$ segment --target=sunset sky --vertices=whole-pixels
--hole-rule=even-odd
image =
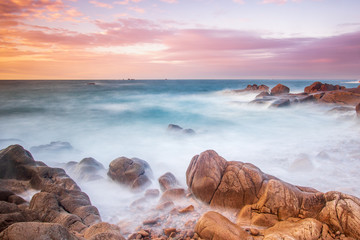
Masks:
[[[148,79],[187,79],[222,78],[237,79],[248,78],[343,79],[360,79],[360,0],[0,0],[0,79],[121,79],[125,78]]]

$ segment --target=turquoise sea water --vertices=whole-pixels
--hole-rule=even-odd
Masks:
[[[353,111],[343,113],[329,112],[333,107],[328,105],[306,104],[296,105],[282,109],[268,108],[268,105],[248,104],[256,97],[254,93],[233,94],[228,90],[245,88],[249,84],[267,84],[270,88],[280,83],[289,87],[291,92],[302,92],[304,88],[314,82],[309,80],[139,80],[128,81],[87,81],[0,81],[0,149],[10,144],[19,143],[28,149],[55,141],[69,142],[73,147],[73,151],[33,153],[34,157],[52,166],[58,166],[69,161],[79,161],[85,157],[93,157],[107,166],[114,158],[122,156],[141,158],[149,162],[153,170],[155,179],[153,187],[157,187],[156,178],[168,171],[173,172],[185,187],[185,171],[192,157],[208,149],[213,149],[226,159],[253,163],[265,172],[295,184],[313,187],[322,191],[337,190],[360,196],[358,172],[360,168],[359,123]],[[113,219],[113,213],[109,206],[119,205],[118,196],[101,190],[114,185],[109,182],[94,183],[89,184],[78,179],[79,184],[90,196],[93,202],[100,210],[105,219]],[[192,129],[197,133],[192,136],[177,134],[171,134],[166,130],[169,123]],[[353,87],[358,85],[344,80],[322,82]],[[103,196],[107,194],[115,201],[105,202]],[[121,196],[130,195],[125,188]],[[102,186],[96,189],[97,184]]]

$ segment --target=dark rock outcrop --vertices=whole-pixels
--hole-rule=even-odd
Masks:
[[[275,101],[270,105],[270,107],[277,108],[282,107],[286,107],[290,105],[290,100],[288,99],[279,99]]]
[[[151,182],[152,175],[152,171],[149,164],[145,161],[137,158],[130,159],[125,157],[121,157],[112,161],[109,166],[108,175],[110,178],[116,181],[129,187],[134,190],[141,190],[147,187]]]
[[[342,90],[346,88],[344,86],[328,84],[326,83],[324,84],[320,82],[315,82],[311,84],[311,85],[304,88],[304,92],[307,93],[312,93],[328,91],[338,90]]]
[[[277,85],[271,89],[271,90],[270,94],[274,96],[276,95],[287,94],[291,91],[290,90],[287,86],[280,84]]]
[[[266,230],[261,233],[267,240],[280,229],[289,228],[288,234],[296,239],[309,239],[308,236],[317,236],[316,240],[321,236],[327,236],[337,232],[356,239],[360,239],[360,199],[337,192],[322,193],[314,189],[292,185],[264,173],[252,164],[233,161],[228,162],[212,150],[208,150],[193,158],[187,170],[187,183],[191,192],[199,199],[215,207],[238,210],[237,226],[258,226]],[[207,238],[208,234],[202,233],[201,229],[205,229],[211,225],[204,224],[199,221],[196,232],[202,237]],[[224,226],[218,226],[222,231],[228,227],[228,223]],[[330,229],[322,232],[318,229]]]
[[[74,149],[70,143],[69,142],[55,141],[54,141],[49,144],[42,145],[36,146],[30,148],[30,151],[34,153],[39,153],[56,152],[73,151]]]
[[[171,133],[180,133],[188,135],[193,135],[197,133],[192,129],[188,128],[190,129],[184,129],[178,125],[174,124],[169,124],[167,128],[167,131]]]
[[[360,104],[359,102],[356,106],[356,108],[355,108],[357,116],[360,117]]]
[[[75,162],[70,162],[65,165],[66,170],[73,176],[78,180],[88,181],[92,181],[100,179],[102,179],[105,174],[106,177],[106,171],[103,165],[99,162],[93,158],[89,157],[90,158],[86,158],[82,159],[79,163]]]
[[[6,232],[2,232],[3,236],[12,239],[13,234],[20,234],[18,229],[29,228],[24,232],[30,237],[25,239],[40,239],[42,235],[35,235],[38,234],[63,234],[67,236],[66,230],[72,235],[68,239],[74,238],[91,225],[101,221],[99,213],[96,207],[92,206],[89,198],[65,172],[64,169],[47,167],[44,163],[35,161],[30,153],[19,145],[13,145],[0,151],[0,182],[4,183],[4,189],[0,191],[0,231],[6,229]],[[15,190],[19,193],[31,189],[35,189],[41,191],[34,195],[29,203],[18,196],[11,190]],[[18,222],[22,224],[13,225]]]

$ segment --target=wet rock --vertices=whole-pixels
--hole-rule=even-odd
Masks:
[[[65,172],[62,168],[50,168],[43,163],[34,161],[30,153],[18,145],[14,145],[5,149],[0,152],[0,163],[4,170],[0,176],[2,182],[6,181],[9,184],[18,184],[19,182],[21,187],[26,182],[25,186],[31,187],[41,191],[33,196],[28,207],[26,204],[18,211],[6,216],[2,215],[4,221],[0,220],[0,222],[7,223],[37,221],[53,223],[57,223],[69,230],[69,231],[80,232],[90,225],[100,221],[99,211],[91,204],[89,198]],[[21,204],[22,200],[17,196],[6,191],[2,193],[2,199],[7,197],[7,201],[12,201]],[[6,178],[13,178],[11,181]],[[18,189],[16,186],[12,189]]]
[[[193,205],[190,205],[184,208],[179,210],[178,212],[181,213],[186,213],[193,212],[195,209]]]
[[[129,187],[134,190],[141,190],[147,187],[151,182],[150,178],[152,177],[152,171],[149,165],[146,161],[140,159],[134,158],[130,159],[125,157],[121,157],[112,161],[109,166],[108,176],[112,179],[116,181]]]
[[[30,151],[34,153],[41,153],[56,152],[73,151],[74,149],[70,143],[69,142],[55,141],[54,141],[49,144],[42,145],[36,146],[30,148]]]
[[[345,106],[338,106],[336,107],[335,107],[328,111],[330,113],[350,113],[351,111],[351,114],[354,110],[354,108],[353,107]]]
[[[211,211],[204,214],[198,221],[195,227],[195,232],[198,234],[200,238],[204,239],[221,240],[225,239],[229,240],[248,239],[253,239],[247,232],[220,214],[216,212]]]
[[[291,219],[277,223],[273,227],[269,228],[264,231],[264,239],[327,239],[322,237],[328,236],[328,233],[323,231],[323,224],[315,219],[311,218],[305,219]]]
[[[27,222],[23,222],[19,223],[14,223],[4,231],[0,233],[0,239],[7,240],[22,240],[26,239],[28,240],[49,239],[58,239],[77,240],[78,238],[73,235],[65,228],[59,224],[53,223],[28,222]]]
[[[346,88],[343,86],[328,84],[326,83],[324,84],[320,82],[315,82],[311,84],[311,85],[304,88],[304,92],[307,93],[313,93],[325,91],[342,90]]]
[[[176,231],[176,228],[165,228],[167,229],[163,229],[163,231],[166,236],[170,236],[172,233],[176,233],[177,229]]]
[[[285,233],[296,239],[320,239],[318,228],[325,229],[327,225],[332,233],[337,231],[345,237],[360,238],[360,199],[355,197],[337,192],[322,193],[312,188],[295,186],[263,173],[253,165],[234,161],[228,162],[220,157],[213,150],[209,150],[194,157],[187,171],[187,181],[189,188],[197,198],[215,206],[227,209],[240,209],[237,219],[237,226],[250,225],[271,229],[267,234],[276,234],[278,228],[286,228],[290,230]],[[192,187],[197,184],[196,181],[200,181],[202,186],[211,186],[207,188],[210,198]],[[203,229],[211,229],[211,224],[202,223],[197,232],[201,237],[208,238],[200,234]],[[264,239],[278,239],[270,236]],[[213,169],[206,173],[205,169]],[[222,229],[227,226],[218,226]],[[212,176],[215,171],[216,177]],[[212,229],[209,233],[214,234]],[[218,165],[222,166],[220,170]],[[326,234],[323,229],[322,233]]]
[[[261,92],[259,91],[263,92],[267,92],[269,91],[269,87],[265,85],[261,84],[261,85],[254,84],[252,85],[246,85],[248,86],[244,89],[232,90],[237,93],[246,92]]]
[[[356,106],[355,110],[358,117],[360,117],[360,104],[359,102]]]
[[[291,91],[290,90],[288,87],[281,84],[279,84],[277,85],[271,89],[271,95],[275,96],[276,95],[287,94]]]
[[[177,200],[185,197],[186,193],[185,194],[185,189],[181,188],[171,188],[173,189],[166,190],[162,195],[160,199],[160,202],[164,202]]]
[[[73,173],[76,177],[77,179],[85,181],[92,181],[100,179],[102,179],[105,174],[105,169],[103,165],[95,159],[88,157],[90,158],[85,158],[80,161],[80,162],[75,164],[69,163],[65,164],[69,167],[67,169]]]
[[[188,128],[190,129],[184,129],[178,125],[173,124],[169,124],[167,128],[167,131],[173,133],[180,133],[188,135],[193,135],[197,133],[192,129]]]
[[[218,187],[224,172],[227,164],[226,160],[221,157],[214,151],[209,150],[193,157],[189,166],[186,172],[186,181],[189,188],[194,195],[198,198],[204,202],[209,203],[211,202],[214,193]]]
[[[290,104],[290,100],[288,99],[279,99],[272,103],[270,107],[276,108],[285,107],[289,106]]]
[[[322,103],[331,103],[345,105],[349,105],[356,106],[360,101],[360,93],[356,93],[349,91],[341,90],[337,90],[339,91],[335,91],[325,92],[325,94],[318,100]]]
[[[150,189],[146,190],[144,197],[145,196],[147,198],[155,198],[159,196],[160,195],[160,191],[157,189]]]
[[[167,201],[163,202],[159,202],[161,203],[157,205],[156,210],[162,210],[170,208],[174,206],[174,205],[173,201]]]
[[[321,211],[317,219],[326,224],[335,231],[338,231],[356,239],[360,239],[360,199],[353,196],[337,192],[329,192],[325,193],[326,203],[325,207]]]
[[[119,227],[113,224],[110,224],[105,222],[101,222],[93,225],[88,228],[84,231],[84,237],[85,239],[98,240],[113,240],[111,239],[118,240],[125,240],[125,238],[121,235]]]
[[[260,93],[255,97],[257,99],[271,96],[270,93],[266,92],[268,91],[264,91]]]
[[[168,172],[161,176],[160,176],[158,180],[160,185],[160,189],[163,191],[165,191],[169,189],[174,188],[179,186],[178,182],[176,178],[172,173]]]

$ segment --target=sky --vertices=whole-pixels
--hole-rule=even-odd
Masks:
[[[0,79],[206,79],[360,79],[360,0],[355,0],[0,0]]]

